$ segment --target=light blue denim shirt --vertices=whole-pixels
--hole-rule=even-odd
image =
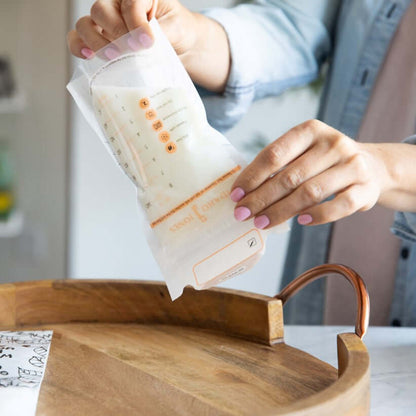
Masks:
[[[276,95],[293,86],[305,85],[317,77],[323,62],[330,61],[330,70],[327,77],[318,118],[353,138],[356,137],[379,70],[383,62],[391,40],[411,0],[258,0],[245,3],[230,9],[219,8],[206,10],[204,14],[218,21],[224,28],[228,36],[232,60],[230,74],[224,93],[220,95],[204,92],[204,102],[210,123],[218,129],[224,131],[233,126],[245,113],[253,101],[271,95]],[[403,325],[416,325],[416,213],[397,213],[393,232],[404,240],[399,261],[395,292],[391,313],[392,323]],[[301,227],[294,223],[283,280],[284,285],[306,269],[325,262],[327,258],[331,226]],[[324,283],[316,282],[294,298],[285,314],[286,322],[318,324],[322,322]],[[416,135],[406,141],[416,144]]]

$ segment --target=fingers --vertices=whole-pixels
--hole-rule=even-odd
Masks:
[[[269,145],[262,151],[258,155],[252,163],[244,169],[233,185],[232,189],[240,188],[246,195],[258,187],[271,176],[308,150],[316,140],[321,129],[324,124],[316,120],[311,120],[300,125],[292,129],[277,140]]]
[[[129,32],[138,28],[127,41],[131,50],[137,50],[150,47],[154,42],[153,35],[148,20],[152,18],[156,13],[158,2],[154,0],[97,0],[93,5],[91,9],[91,16],[86,16],[78,20],[76,24],[76,30],[68,33],[68,45],[72,53],[76,56],[82,58],[88,58],[93,55],[93,51],[97,51]],[[109,48],[105,51],[105,55],[110,59],[117,57],[119,53],[116,48]]]
[[[119,2],[100,0],[95,2],[91,8],[91,18],[96,24],[102,28],[102,32],[103,36],[110,41],[114,41],[128,32],[128,29],[121,15],[120,10]]]
[[[234,212],[235,219],[241,221],[253,218],[256,228],[271,228],[299,214],[298,222],[305,225],[326,223],[346,216],[358,210],[370,209],[380,198],[381,186],[374,164],[374,156],[360,144],[321,122],[311,120],[291,130],[261,152],[256,158],[242,173],[236,181],[230,196],[233,201],[238,203]],[[333,203],[329,205],[324,201],[332,195],[336,196]],[[356,189],[364,190],[359,195],[355,195]],[[329,212],[335,206],[336,210]]]
[[[152,0],[121,0],[120,9],[122,18],[123,18],[129,31],[132,31],[140,27],[141,29],[139,33],[137,33],[137,39],[134,39],[146,48],[151,46],[154,41],[153,35],[148,20],[149,16],[154,15],[157,5],[154,5]]]
[[[364,211],[371,208],[375,205],[376,201],[375,199],[372,204],[368,202],[368,191],[365,186],[359,185],[355,185],[340,193],[332,200],[323,203],[307,210],[308,211],[298,217],[298,221],[303,225],[317,225],[335,221],[353,214],[358,211]],[[303,217],[306,221],[302,221]]]
[[[76,26],[76,31],[80,38],[89,49],[96,51],[106,46],[110,43],[106,38],[102,36],[100,29],[91,18],[90,16],[85,16],[77,21]]]
[[[68,33],[67,38],[67,42],[70,52],[75,56],[81,58],[88,58],[92,56],[94,52],[90,49],[88,47],[80,37],[76,31],[74,30],[73,30]]]
[[[378,198],[377,188],[369,179],[368,172],[361,156],[355,156],[345,163],[338,164],[305,182],[285,197],[270,205],[265,207],[260,211],[256,212],[257,207],[247,207],[241,204],[236,208],[235,215],[238,220],[244,220],[255,216],[254,223],[257,228],[270,228],[287,220],[300,213],[308,216],[299,218],[301,224],[314,224],[328,222],[334,217],[345,216],[360,209],[367,209],[375,204]],[[332,195],[342,193],[346,190],[355,186],[361,186],[365,188],[365,192],[357,200],[345,202],[347,197],[353,198],[355,194],[349,194],[338,200],[342,206],[347,204],[347,208],[340,207],[332,216],[325,207],[323,213],[318,209],[320,203]],[[259,194],[260,188],[252,193]],[[313,215],[318,215],[317,219]]]
[[[248,208],[253,216],[254,216],[268,207],[294,191],[305,182],[332,167],[339,159],[338,153],[325,149],[318,145],[314,146],[284,169],[271,178],[267,180],[260,186],[246,196],[237,204],[237,209],[240,205]],[[321,156],[325,151],[326,157]]]

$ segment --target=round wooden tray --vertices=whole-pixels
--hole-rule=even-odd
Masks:
[[[200,291],[186,289],[181,298],[172,303],[163,283],[136,281],[102,281],[65,280],[30,282],[0,285],[0,329],[53,329],[54,333],[44,381],[40,392],[37,415],[147,415],[299,415],[318,416],[367,415],[369,411],[369,357],[361,338],[366,329],[368,320],[368,297],[359,276],[344,266],[326,265],[308,272],[279,294],[280,299],[223,289]],[[282,304],[306,283],[328,272],[337,272],[349,278],[358,295],[358,313],[356,333],[338,334],[338,370],[314,357],[284,343]]]

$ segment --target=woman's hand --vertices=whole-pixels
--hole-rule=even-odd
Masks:
[[[96,0],[92,7],[90,15],[82,17],[77,21],[75,29],[69,32],[67,38],[69,48],[72,54],[80,58],[91,58],[96,51],[106,46],[114,40],[135,29],[140,28],[138,35],[128,40],[133,50],[150,47],[154,41],[152,32],[148,22],[153,17],[157,18],[161,26],[194,82],[210,90],[219,92],[223,90],[228,76],[230,65],[230,54],[227,37],[223,27],[216,22],[198,13],[193,13],[180,4],[178,0]],[[109,48],[105,52],[110,60],[115,57],[113,49]]]
[[[323,123],[316,120],[312,120],[299,125],[265,148],[239,176],[233,186],[230,199],[238,203],[234,213],[236,219],[242,221],[254,217],[255,226],[262,229],[275,226],[297,215],[299,224],[316,225],[335,221],[359,211],[369,210],[378,202],[390,208],[401,210],[416,210],[416,179],[409,179],[409,175],[416,176],[416,146],[404,144],[372,144],[358,143]],[[330,196],[335,197],[327,201]]]
[[[176,0],[96,0],[92,7],[90,16],[84,16],[77,21],[75,29],[68,33],[68,44],[71,51],[75,56],[82,58],[88,58],[96,51],[104,47],[111,42],[129,32],[140,27],[141,32],[136,40],[145,48],[150,47],[153,42],[153,35],[148,22],[152,17],[156,17],[168,34],[169,39],[177,52],[180,55],[192,48],[195,42],[195,16]]]

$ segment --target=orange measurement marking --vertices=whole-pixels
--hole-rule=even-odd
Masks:
[[[165,149],[168,153],[172,153],[171,154],[176,152],[177,148],[176,144],[174,142],[170,142],[166,144]]]
[[[170,134],[166,131],[163,131],[159,133],[159,139],[162,143],[166,143],[168,142],[170,138]]]
[[[155,131],[159,131],[163,128],[163,124],[161,120],[155,120],[157,121],[153,122],[152,126]]]
[[[152,120],[156,118],[156,114],[157,115],[155,110],[151,109],[147,111],[146,110],[145,116],[148,120]]]
[[[139,106],[143,109],[147,109],[150,105],[150,100],[147,98],[142,98],[139,102]]]

